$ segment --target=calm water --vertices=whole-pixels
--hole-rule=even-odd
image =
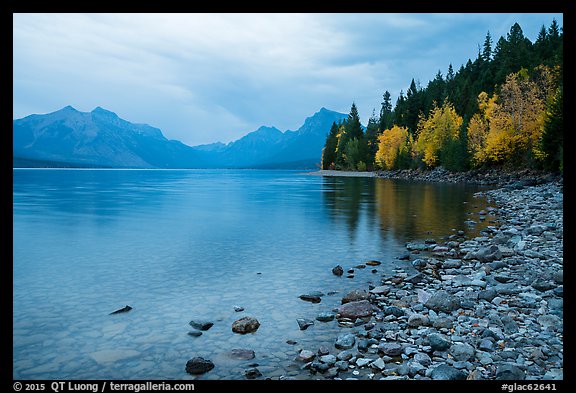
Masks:
[[[327,178],[288,171],[164,170],[13,170],[13,377],[21,379],[193,379],[185,370],[186,360],[198,355],[212,360],[216,367],[200,379],[244,379],[244,371],[249,363],[257,363],[265,378],[292,375],[307,379],[294,359],[301,348],[316,350],[323,343],[336,353],[332,343],[339,329],[336,322],[318,323],[300,332],[296,318],[314,319],[318,313],[336,308],[344,291],[380,284],[380,277],[400,267],[410,269],[409,263],[395,258],[405,251],[404,242],[432,237],[438,240],[460,228],[474,235],[482,226],[465,226],[464,221],[487,203],[473,196],[478,187],[362,178]],[[331,275],[332,266],[351,267],[370,259],[383,261],[376,274],[367,269],[357,269],[353,279]],[[239,335],[231,331],[232,322],[242,316],[255,316],[262,325],[255,334]],[[188,336],[190,319],[213,320],[214,326],[199,337]],[[253,349],[257,357],[252,361],[231,360],[226,353],[234,348]],[[316,304],[304,302],[297,297],[310,291],[335,292]],[[127,304],[134,308],[126,314],[107,315]],[[245,307],[243,312],[234,312],[234,306]],[[297,341],[296,346],[285,343],[289,339]]]

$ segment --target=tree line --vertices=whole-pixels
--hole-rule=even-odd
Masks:
[[[322,169],[355,170],[430,168],[442,166],[455,172],[475,168],[499,166],[510,168],[538,168],[554,171],[563,170],[563,31],[554,19],[548,29],[543,25],[534,43],[525,37],[519,24],[515,23],[505,38],[500,36],[495,47],[489,31],[475,61],[470,60],[455,73],[450,63],[445,78],[440,70],[424,89],[413,78],[406,93],[401,91],[393,108],[389,91],[384,92],[379,115],[374,110],[365,128],[361,124],[356,105],[352,104],[348,118],[339,123],[333,123],[322,152]]]

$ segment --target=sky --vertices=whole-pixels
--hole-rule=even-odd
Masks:
[[[563,14],[534,13],[440,14],[358,14],[224,14],[46,14],[13,14],[13,119],[53,112],[69,105],[86,113],[99,106],[114,112],[123,119],[160,128],[166,137],[191,145],[233,141],[263,125],[276,127],[282,131],[298,129],[305,120],[323,107],[348,114],[353,101],[358,108],[362,123],[366,124],[374,108],[378,114],[384,91],[390,91],[393,106],[401,90],[406,91],[414,77],[424,88],[439,70],[445,76],[450,63],[456,70],[469,59],[475,60],[489,30],[494,44],[500,36],[506,36],[514,22],[519,22],[526,37],[534,42],[542,25],[549,26],[554,18],[563,27]]]

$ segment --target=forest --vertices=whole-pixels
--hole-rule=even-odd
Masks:
[[[547,29],[543,24],[536,40],[532,42],[525,36],[519,24],[515,23],[505,37],[500,37],[496,42],[488,31],[475,61],[469,60],[456,71],[449,64],[445,77],[440,70],[425,88],[413,79],[405,94],[402,90],[393,108],[389,91],[384,92],[379,115],[374,110],[366,126],[362,126],[355,103],[352,104],[348,118],[339,123],[333,123],[322,152],[322,169],[370,171],[375,170],[406,169],[443,167],[451,171],[461,171],[499,166],[504,169],[527,168],[563,171],[563,31],[555,19]]]

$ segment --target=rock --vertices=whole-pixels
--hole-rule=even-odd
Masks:
[[[321,302],[321,297],[319,296],[314,295],[310,294],[304,294],[299,296],[300,299],[306,301],[314,303],[318,303]]]
[[[240,312],[244,311],[244,308],[240,306],[234,306],[233,308],[235,312]]]
[[[419,352],[414,355],[413,359],[417,362],[421,364],[426,367],[430,366],[430,365],[432,362],[432,360],[429,355],[428,355],[425,353]]]
[[[350,360],[353,356],[353,352],[352,351],[344,350],[337,354],[337,359],[341,361],[346,361]]]
[[[300,361],[307,363],[312,361],[316,356],[312,351],[303,349],[305,350],[301,350],[298,355],[297,360]]]
[[[195,331],[189,331],[187,334],[194,337],[198,337],[202,335],[202,332],[197,330],[193,330]]]
[[[510,282],[514,280],[514,278],[507,275],[499,274],[497,274],[493,276],[495,280],[501,283],[506,283]]]
[[[337,339],[335,343],[335,347],[338,349],[349,349],[353,347],[354,347],[356,340],[354,335],[350,333],[345,333],[338,335]]]
[[[546,226],[538,224],[534,225],[532,225],[527,229],[527,233],[533,235],[539,236],[540,235],[546,230]]]
[[[452,343],[450,339],[444,335],[442,334],[437,333],[433,333],[429,335],[428,336],[428,341],[433,350],[443,351],[449,349]]]
[[[418,269],[422,269],[426,268],[427,264],[428,264],[426,260],[422,259],[416,259],[411,262],[411,263],[414,268]]]
[[[214,323],[209,321],[203,320],[193,320],[188,323],[194,328],[203,331],[205,331],[211,328],[214,324]]]
[[[339,360],[333,365],[340,371],[347,371],[349,366],[349,364],[347,361]]]
[[[369,260],[371,261],[367,261],[365,264],[369,266],[376,266],[381,265],[381,262],[373,260]]]
[[[499,247],[496,245],[491,245],[487,247],[481,247],[477,252],[473,254],[475,259],[477,259],[481,262],[490,262],[496,260],[502,259],[502,254]]]
[[[415,274],[410,276],[404,279],[404,282],[415,284],[422,282],[424,279],[424,275],[421,273],[417,273]]]
[[[337,360],[336,356],[329,354],[326,355],[324,355],[319,358],[320,362],[327,364],[329,366],[334,366]]]
[[[486,289],[488,290],[483,290],[478,292],[478,299],[482,299],[487,301],[490,302],[496,297],[497,293],[494,289]]]
[[[525,380],[526,376],[525,372],[515,365],[511,364],[502,364],[498,366],[496,372],[496,380]]]
[[[232,325],[232,331],[236,333],[243,334],[251,333],[255,332],[259,328],[260,324],[258,320],[252,317],[247,316],[235,321]]]
[[[562,321],[558,316],[554,315],[542,315],[537,318],[537,322],[541,325],[544,330],[550,330],[557,331],[559,327],[560,329],[562,326]]]
[[[446,364],[442,364],[433,369],[430,377],[434,380],[465,380],[468,374],[462,371],[450,366]]]
[[[439,317],[434,320],[433,327],[437,329],[445,328],[446,329],[450,329],[453,327],[453,323],[452,319],[444,317]]]
[[[316,320],[317,320],[321,322],[328,322],[332,321],[335,317],[335,314],[331,312],[320,312],[316,318]]]
[[[486,339],[482,339],[478,345],[478,349],[479,349],[486,352],[490,352],[494,351],[494,342],[491,340],[484,338]]]
[[[432,295],[432,294],[422,289],[417,289],[416,291],[418,299],[418,302],[424,304],[429,300]]]
[[[381,343],[378,347],[380,351],[384,353],[384,355],[390,356],[392,357],[399,356],[402,354],[403,350],[403,346],[397,343],[393,343],[385,342],[386,343]]]
[[[365,300],[361,300],[359,301],[355,301],[344,304],[338,308],[338,313],[341,318],[349,318],[355,320],[358,318],[362,318],[371,317],[373,310],[373,308],[369,301]]]
[[[126,306],[122,308],[112,312],[108,315],[120,314],[121,313],[125,313],[133,309],[132,308],[132,307],[128,305],[126,305]]]
[[[468,361],[473,360],[475,354],[475,350],[473,346],[467,343],[456,343],[450,347],[449,352],[453,357],[457,361],[461,361],[465,362]]]
[[[555,272],[554,272],[552,276],[553,280],[558,284],[563,284],[563,269],[560,270]]]
[[[371,368],[375,368],[381,371],[385,369],[385,363],[383,359],[379,357],[370,364]]]
[[[429,325],[430,322],[428,317],[422,314],[415,313],[415,314],[410,315],[407,322],[410,327],[416,327]]]
[[[378,286],[370,290],[370,293],[377,295],[385,295],[389,293],[390,292],[390,288],[387,286]]]
[[[298,318],[297,320],[300,330],[305,330],[310,326],[314,325],[314,321],[308,319],[302,318]]]
[[[372,359],[364,358],[360,358],[356,359],[356,366],[359,367],[364,367],[371,363]]]
[[[438,290],[432,295],[424,305],[428,308],[438,312],[442,311],[443,312],[449,313],[460,308],[460,300],[454,296],[450,294],[444,290]]]
[[[245,370],[245,375],[246,379],[255,379],[262,376],[262,373],[255,367]]]
[[[480,370],[479,369],[475,369],[469,373],[466,379],[467,380],[483,380],[482,374]]]
[[[385,308],[384,306],[383,313],[386,315],[392,315],[396,317],[400,317],[405,315],[404,311],[400,308],[395,306],[386,306]]]
[[[342,276],[344,272],[342,266],[338,265],[332,269],[332,273],[337,276]]]
[[[370,295],[369,293],[363,290],[353,290],[346,294],[341,300],[342,304],[368,299]]]
[[[289,340],[286,340],[286,343],[290,345],[296,345],[297,343],[297,341],[291,339],[287,339]]]
[[[544,292],[548,290],[553,289],[557,286],[551,282],[548,281],[540,278],[537,278],[531,285],[533,288],[541,292]]]
[[[430,247],[427,244],[419,242],[409,242],[407,243],[406,244],[406,248],[410,251],[424,251],[428,249]]]
[[[408,252],[406,252],[402,254],[397,257],[397,259],[402,260],[409,260],[410,258],[410,253]]]
[[[255,353],[253,350],[247,349],[232,349],[228,354],[229,357],[233,359],[240,360],[250,360],[255,358]]]
[[[191,359],[186,363],[186,372],[190,374],[195,375],[203,374],[213,369],[214,365],[212,361],[205,359],[201,357],[195,357]]]
[[[328,347],[321,345],[323,346],[320,346],[317,352],[318,355],[321,356],[328,355],[330,351]]]

